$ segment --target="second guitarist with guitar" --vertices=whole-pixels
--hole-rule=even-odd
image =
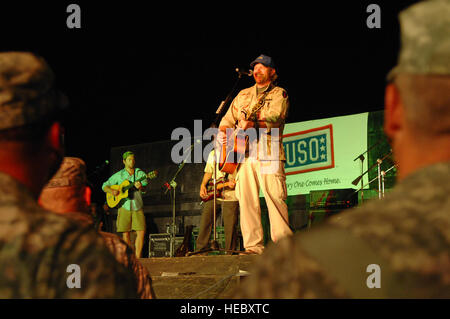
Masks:
[[[225,236],[225,250],[235,250],[236,247],[237,235],[236,227],[239,213],[239,204],[235,195],[235,174],[228,175],[223,173],[218,169],[216,163],[216,169],[217,177],[216,181],[219,180],[220,184],[216,183],[218,191],[216,194],[216,212],[218,212],[220,207],[224,222]],[[213,151],[209,156],[204,170],[204,174],[200,189],[200,196],[203,201],[203,208],[201,218],[199,233],[196,244],[196,251],[200,251],[208,248],[211,235],[214,213],[214,202],[213,198],[214,194],[213,185],[214,162]]]
[[[132,231],[136,231],[135,252],[137,258],[141,258],[146,225],[143,209],[143,202],[141,194],[147,184],[146,174],[140,169],[135,167],[135,154],[129,151],[123,154],[123,158],[124,168],[110,177],[102,186],[103,191],[111,194],[115,196],[119,196],[119,191],[110,187],[114,185],[119,185],[126,180],[127,180],[134,184],[134,189],[130,189],[128,197],[124,201],[122,205],[118,210],[117,223],[117,232],[122,232],[124,241],[131,246],[130,233]]]

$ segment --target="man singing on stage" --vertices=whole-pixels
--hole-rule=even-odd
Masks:
[[[115,196],[119,196],[119,191],[111,188],[112,185],[120,185],[123,181],[127,180],[136,187],[129,190],[129,195],[119,209],[117,219],[117,232],[123,232],[123,240],[131,246],[130,233],[132,231],[136,231],[135,252],[137,258],[141,258],[142,249],[143,247],[146,223],[143,209],[143,202],[141,194],[147,185],[147,180],[138,181],[147,175],[140,169],[135,167],[135,158],[134,153],[127,151],[123,155],[124,168],[110,177],[102,186],[103,191],[111,194]]]
[[[259,193],[261,187],[267,204],[269,216],[271,233],[271,239],[275,242],[282,238],[292,234],[289,224],[287,206],[285,202],[287,195],[284,166],[285,156],[282,144],[282,137],[285,120],[289,106],[289,102],[286,90],[275,85],[277,75],[273,59],[265,55],[260,55],[250,64],[256,84],[249,88],[240,91],[233,101],[219,125],[219,132],[218,139],[223,145],[227,140],[225,132],[227,128],[234,128],[237,121],[237,126],[245,130],[255,128],[260,132],[259,140],[250,140],[250,151],[246,154],[245,159],[238,169],[236,191],[241,213],[240,222],[245,250],[249,253],[261,254],[264,250]],[[257,151],[252,153],[252,148]]]

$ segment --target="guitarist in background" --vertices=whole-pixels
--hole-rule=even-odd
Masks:
[[[228,185],[221,190],[222,197],[216,197],[216,213],[220,204],[222,215],[224,220],[225,236],[225,250],[235,250],[237,237],[236,227],[239,211],[239,204],[235,195],[235,181],[234,181],[236,173],[228,176],[218,169],[218,163],[216,163],[217,180],[222,178]],[[209,181],[212,186],[212,180],[214,172],[214,152],[212,151],[209,155],[204,171],[204,176],[200,188],[200,197],[204,200],[211,198],[204,202],[203,205],[199,234],[196,245],[197,251],[208,249],[214,215],[214,208],[213,191],[208,193],[207,185]],[[231,254],[229,251],[227,254]]]
[[[119,191],[111,188],[112,185],[120,185],[123,181],[128,180],[132,183],[134,183],[135,188],[129,190],[129,196],[118,210],[117,223],[117,232],[122,232],[124,241],[131,246],[130,233],[132,231],[136,231],[135,252],[137,258],[141,258],[142,251],[146,226],[145,222],[145,218],[143,210],[143,202],[141,194],[147,185],[147,180],[145,179],[141,182],[137,181],[147,175],[140,169],[135,167],[135,154],[127,150],[123,155],[124,168],[110,177],[102,186],[103,191],[117,196],[119,195]]]
[[[292,234],[288,219],[288,209],[285,201],[287,196],[285,172],[284,168],[285,156],[282,141],[283,129],[289,106],[287,92],[274,84],[277,76],[273,59],[265,55],[260,55],[250,64],[256,84],[249,88],[240,91],[234,99],[219,125],[218,141],[223,144],[227,142],[225,130],[237,126],[245,130],[250,128],[263,129],[265,135],[261,134],[259,140],[250,141],[250,153],[245,155],[245,161],[239,166],[236,178],[236,195],[239,201],[240,209],[240,224],[243,237],[244,247],[247,253],[261,254],[264,249],[263,233],[259,194],[261,187],[263,192],[268,209],[271,233],[271,239],[275,242],[287,236]]]

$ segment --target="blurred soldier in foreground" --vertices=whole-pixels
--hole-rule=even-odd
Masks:
[[[55,175],[43,189],[38,202],[46,209],[59,213],[92,226],[94,225],[93,217],[90,213],[90,189],[87,185],[86,172],[86,165],[82,159],[71,157],[65,157],[58,172]],[[135,274],[138,291],[138,296],[143,299],[147,299],[152,298],[151,283],[151,279],[147,271],[138,260],[130,247],[115,234],[103,232],[99,232],[109,249],[119,262]]]
[[[57,170],[63,158],[63,147],[62,143],[63,129],[59,119],[64,101],[61,94],[53,88],[53,73],[44,60],[30,53],[16,52],[0,53],[0,298],[137,298],[135,282],[131,273],[116,261],[105,245],[101,237],[90,227],[81,225],[66,217],[46,211],[38,205],[37,200],[42,188]]]
[[[390,139],[399,168],[397,186],[382,200],[373,200],[358,208],[344,212],[313,230],[288,238],[267,250],[264,256],[251,272],[239,294],[240,298],[420,298],[450,298],[450,80],[450,0],[431,0],[416,4],[400,13],[402,44],[398,65],[389,73],[385,96],[385,132]]]

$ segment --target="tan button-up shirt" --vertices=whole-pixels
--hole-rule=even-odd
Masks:
[[[242,112],[250,115],[257,104],[259,98],[268,90],[263,106],[256,112],[256,119],[259,128],[264,128],[264,133],[260,135],[258,146],[258,159],[263,160],[285,160],[285,156],[282,142],[282,138],[285,121],[288,112],[289,102],[287,92],[282,88],[271,84],[265,91],[257,95],[257,89],[256,84],[249,88],[241,90],[234,99],[227,112],[220,122],[219,128],[234,128]],[[270,151],[275,148],[278,143],[278,153]],[[278,134],[272,129],[278,128]]]

